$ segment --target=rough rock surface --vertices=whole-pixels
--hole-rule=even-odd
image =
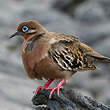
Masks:
[[[85,0],[74,8],[70,8],[68,5],[70,11],[61,11],[60,8],[61,5],[53,5],[55,4],[59,4],[61,0],[8,0],[10,1],[4,0],[0,0],[0,104],[1,110],[10,110],[14,109],[19,110],[28,110],[32,109],[31,98],[33,95],[33,90],[39,85],[38,81],[32,81],[28,79],[24,71],[21,59],[20,52],[21,44],[22,40],[17,37],[11,40],[10,41],[9,37],[16,29],[15,27],[23,20],[33,19],[37,20],[46,28],[50,31],[61,32],[65,33],[74,34],[80,36],[81,41],[90,45],[96,50],[101,53],[107,56],[110,56],[110,10],[109,3],[110,5],[110,0]],[[75,74],[68,82],[67,87],[72,87],[80,89],[84,94],[88,94],[101,101],[105,102],[105,104],[110,104],[110,85],[109,87],[110,79],[110,64],[100,64],[98,70],[93,72],[83,72]],[[66,4],[68,4],[73,0],[68,0],[68,2],[65,0],[63,4],[66,8]]]
[[[49,97],[48,98],[50,92],[49,90],[45,90],[41,89],[43,90],[39,90],[37,94],[33,96],[32,101],[33,105],[35,105],[34,109],[32,110],[110,110],[110,106],[105,105],[102,103],[97,101],[90,97],[82,95],[78,90],[73,89],[65,90],[67,89],[60,90],[60,96],[57,95],[55,91],[53,95],[52,93],[52,97],[50,100]]]

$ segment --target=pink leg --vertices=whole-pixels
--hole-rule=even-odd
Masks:
[[[54,80],[55,79],[51,79],[47,81],[44,85],[45,86],[40,86],[36,88],[36,90],[34,92],[36,95],[38,91],[40,88],[46,88],[44,89],[48,88],[48,87]]]
[[[55,90],[57,90],[57,94],[59,97],[59,90],[64,87],[62,85],[65,81],[66,80],[61,80],[56,86],[56,87],[51,88],[47,88],[45,89],[50,89],[51,91],[49,97],[51,100],[52,95]]]

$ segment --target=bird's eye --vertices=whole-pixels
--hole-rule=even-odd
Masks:
[[[22,32],[27,32],[29,29],[29,27],[27,26],[23,26],[22,28]]]

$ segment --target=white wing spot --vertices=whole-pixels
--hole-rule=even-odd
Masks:
[[[57,41],[55,40],[57,39],[53,38],[48,42],[51,44],[55,43]]]

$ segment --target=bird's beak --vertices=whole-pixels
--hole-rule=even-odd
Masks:
[[[16,36],[16,35],[20,35],[20,32],[16,31],[18,32],[16,32],[12,35],[9,37],[12,38]]]

